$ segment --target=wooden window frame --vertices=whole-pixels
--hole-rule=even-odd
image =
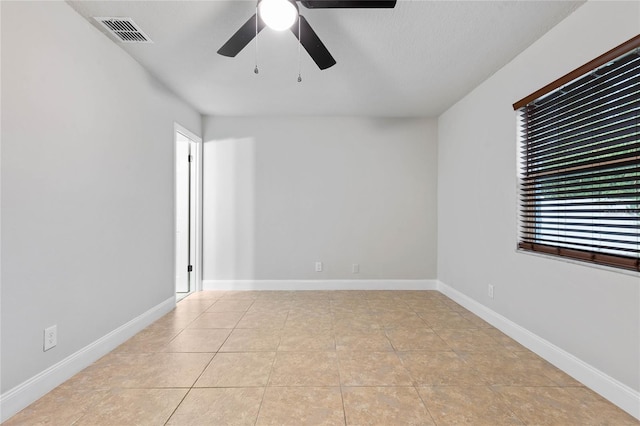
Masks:
[[[524,226],[521,219],[518,248],[522,250],[531,251],[574,259],[634,271],[640,271],[640,255],[633,253],[628,256],[598,251],[598,247],[592,250],[584,249],[577,249],[571,244],[565,244],[569,246],[564,248],[562,242],[545,243],[544,238],[538,237],[538,227],[546,224],[535,219]],[[640,34],[589,62],[525,97],[513,104],[514,110],[519,110],[525,115],[526,108],[547,95],[553,96],[560,89],[596,70],[629,53],[636,49],[640,49]],[[539,177],[528,171],[526,166],[521,169],[529,181],[527,190],[521,185],[521,194],[519,198],[520,212],[533,209],[529,195],[522,195],[522,191],[532,191],[531,180],[536,181]],[[637,144],[632,135],[631,145],[632,154],[624,159],[628,164],[630,158],[632,163],[632,173],[636,173],[640,168],[640,155],[635,155]],[[524,148],[529,153],[538,142],[534,140],[530,143],[525,133],[523,144]],[[562,173],[574,171],[570,169],[555,170],[559,181],[572,178],[562,177]],[[522,238],[523,232],[537,235],[533,237]],[[555,176],[553,171],[540,173]],[[560,230],[561,225],[556,224],[559,233],[567,229]],[[639,126],[636,112],[636,128]],[[598,164],[606,165],[606,161]],[[525,127],[527,133],[530,127]],[[575,232],[569,227],[569,232]],[[586,153],[587,148],[582,148]],[[526,122],[524,126],[530,126]],[[535,232],[530,230],[536,228]],[[526,217],[526,213],[522,214]]]

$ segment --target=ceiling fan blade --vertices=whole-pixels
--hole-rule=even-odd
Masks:
[[[394,8],[396,4],[396,0],[301,0],[300,3],[305,7],[310,9],[329,8]]]
[[[242,25],[238,31],[217,51],[218,54],[230,57],[234,57],[256,36],[256,18],[257,20],[257,32],[260,32],[265,26],[265,25],[262,19],[258,19],[255,13],[246,23]]]
[[[325,46],[314,31],[306,19],[301,15],[299,15],[300,25],[300,33],[303,35],[300,38],[298,25],[294,24],[290,29],[311,57],[321,70],[328,68],[336,64],[336,62]]]

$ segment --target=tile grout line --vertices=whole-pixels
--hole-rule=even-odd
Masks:
[[[420,393],[418,388],[416,384],[417,382],[407,367],[398,353],[399,352],[392,343],[393,348],[394,346],[394,351],[400,362],[400,363],[407,373],[410,378],[412,383],[412,387],[418,396],[433,423],[433,424],[437,426],[437,423],[424,399]],[[413,308],[409,306],[410,309],[424,322],[424,321]],[[426,326],[435,333],[435,331],[425,322]],[[385,333],[386,335],[386,328]]]
[[[338,354],[337,347],[337,339],[334,332],[334,342],[336,354],[336,361],[338,372],[339,385],[343,412],[343,417],[345,426],[347,425],[346,406],[344,400],[344,393],[342,375],[342,370],[340,367],[340,358]]]
[[[180,406],[184,401],[190,393],[193,388],[192,386],[191,388],[189,388],[185,394],[168,417],[166,421],[164,422],[164,426],[166,426],[171,419],[174,415]]]
[[[278,344],[275,349],[274,355],[269,373],[264,387],[262,396],[254,424],[255,425],[257,424],[264,401],[265,395],[266,395],[266,391],[269,386],[271,376],[278,354],[278,349],[281,343],[282,335],[282,330],[281,328],[278,338]],[[285,325],[288,319],[290,311],[290,306],[287,312],[287,317],[285,320]]]
[[[439,424],[433,416],[426,402],[419,391],[418,387],[414,384],[413,388],[417,394],[422,403],[431,419],[436,426]]]
[[[181,400],[176,406],[165,422],[164,425],[166,426],[170,420],[184,401],[194,388],[196,383],[202,376],[206,370],[211,364],[219,352],[219,350],[229,337],[231,336],[231,331],[219,347],[217,351],[213,353],[213,356],[205,366],[200,374],[198,375]],[[209,306],[196,317],[186,326],[178,334],[178,336],[185,330],[189,327],[187,326],[192,323],[204,313],[222,299],[218,299]],[[173,341],[177,336],[170,341],[167,345]]]
[[[494,385],[487,385],[490,391],[491,392],[495,395],[501,400],[516,419],[517,419],[524,425],[526,424],[515,412],[512,407],[512,405],[507,398],[498,391],[494,389]]]

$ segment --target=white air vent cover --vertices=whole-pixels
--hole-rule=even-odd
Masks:
[[[125,43],[153,43],[149,37],[141,30],[137,26],[131,18],[121,17],[94,17],[97,21],[119,40]]]

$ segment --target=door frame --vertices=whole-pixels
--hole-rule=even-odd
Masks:
[[[173,158],[173,197],[174,215],[173,244],[174,248],[173,261],[174,268],[173,272],[174,288],[174,293],[177,287],[175,266],[177,253],[177,243],[176,239],[177,225],[177,199],[176,188],[177,172],[176,167],[177,145],[177,134],[179,133],[186,137],[191,141],[192,169],[191,197],[194,210],[190,233],[194,238],[194,250],[192,262],[193,270],[190,276],[190,292],[198,291],[202,290],[202,211],[202,184],[203,180],[202,163],[202,138],[174,121],[173,149],[174,153]]]

